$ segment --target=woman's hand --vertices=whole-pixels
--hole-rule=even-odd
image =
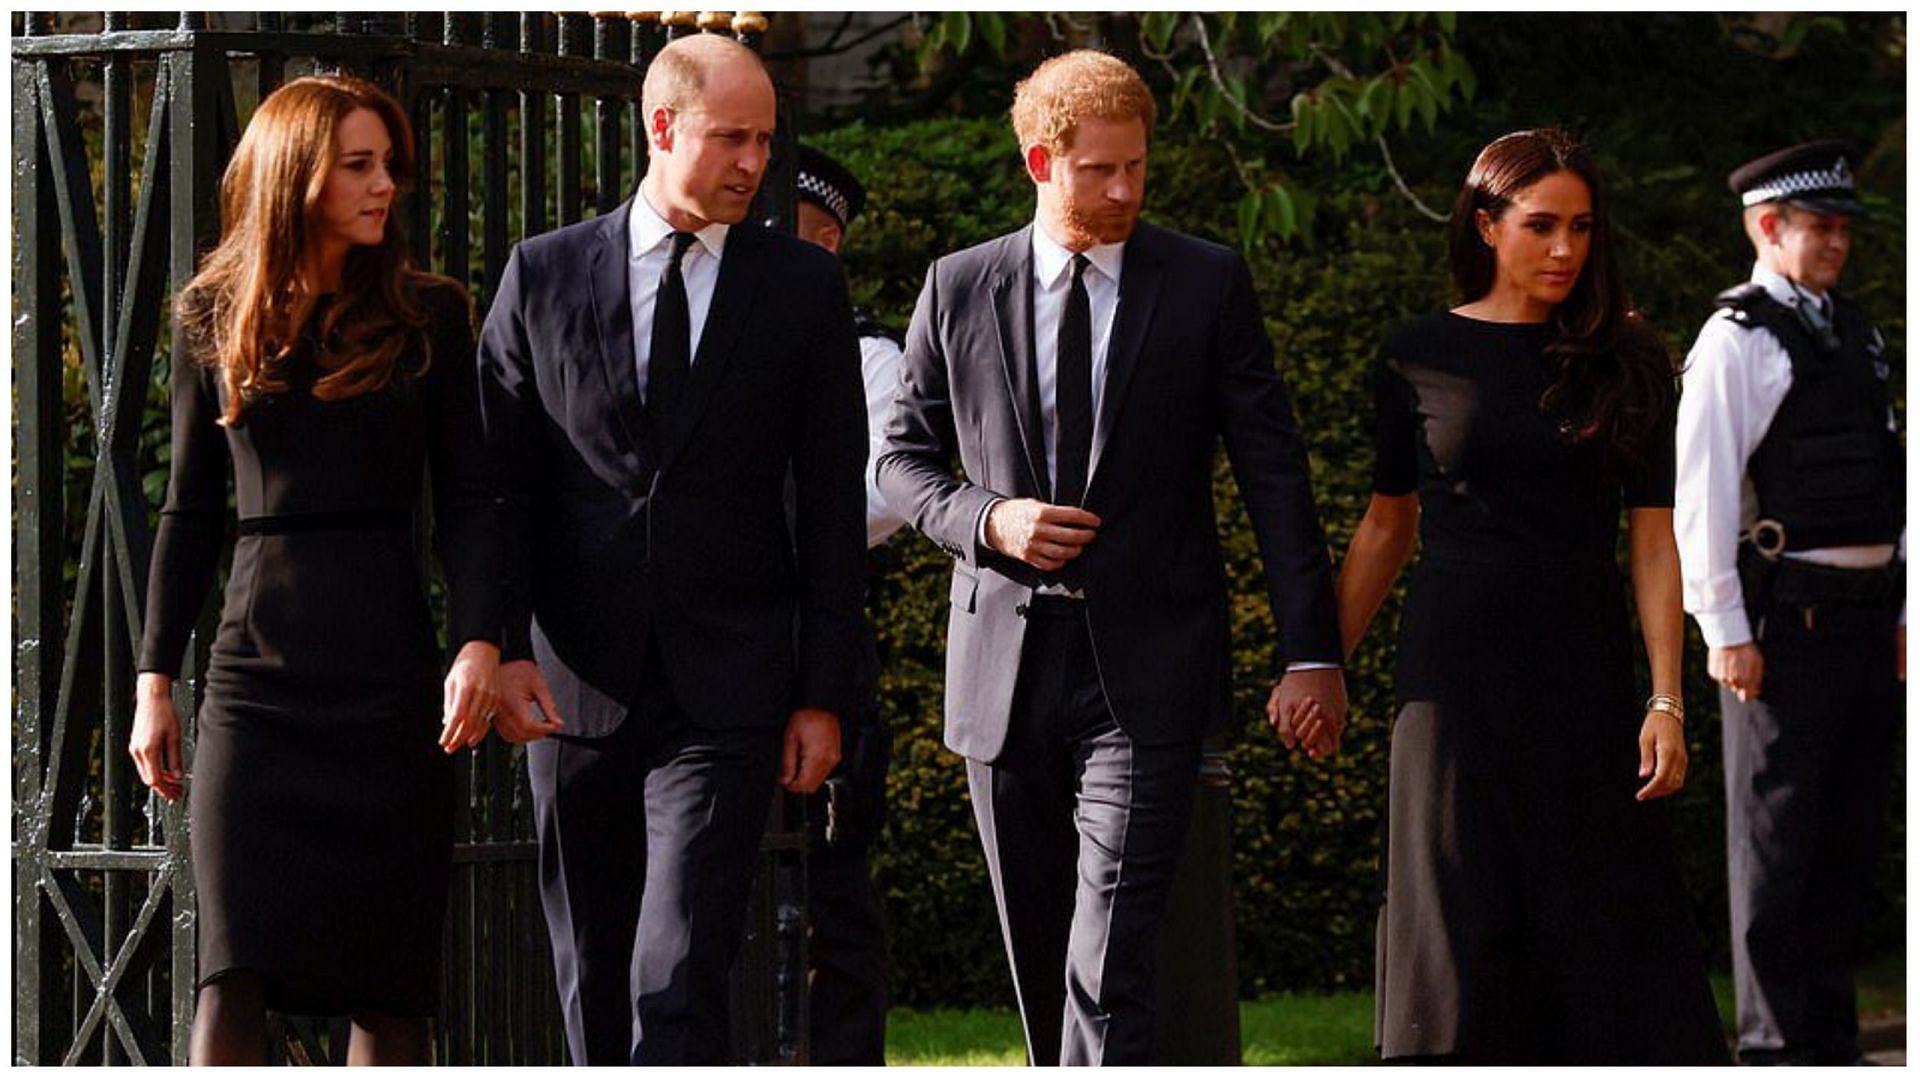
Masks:
[[[1640,758],[1639,777],[1651,779],[1635,794],[1636,801],[1645,801],[1669,795],[1681,789],[1685,782],[1688,756],[1681,720],[1664,711],[1649,711],[1645,717],[1639,738]]]
[[[492,724],[498,700],[497,674],[499,665],[499,648],[492,643],[475,640],[465,643],[457,655],[444,682],[443,706],[444,718],[439,743],[444,752],[451,754],[462,748],[471,748],[483,741]]]
[[[171,696],[172,680],[166,675],[154,672],[143,672],[138,677],[136,688],[136,706],[129,751],[143,783],[169,802],[177,800],[184,791],[184,782],[181,727]]]

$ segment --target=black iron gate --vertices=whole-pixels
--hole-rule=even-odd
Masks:
[[[25,1063],[182,1063],[193,1011],[195,921],[185,811],[148,795],[126,757],[134,674],[164,441],[167,299],[216,236],[216,182],[253,106],[289,76],[346,69],[386,84],[410,111],[422,178],[408,208],[418,262],[467,282],[484,312],[514,240],[612,208],[634,188],[646,160],[638,98],[641,70],[664,41],[683,32],[731,33],[753,45],[767,23],[758,13],[681,12],[620,15],[479,14],[167,15],[108,13],[68,34],[74,15],[16,14],[12,42],[14,190],[15,1061]],[[535,893],[529,798],[514,749],[490,739],[463,769],[439,1048],[442,1063],[553,1064],[564,1058],[544,927]],[[798,845],[770,835],[768,881],[756,889],[757,929],[736,979],[736,1002],[754,1012],[735,1037],[742,1061],[803,1059]],[[176,691],[182,717],[191,717],[210,631],[201,633]],[[779,160],[766,185],[770,196],[791,190]],[[69,406],[65,387],[84,383],[84,407]],[[290,1057],[314,1052],[313,1039],[293,1040]]]

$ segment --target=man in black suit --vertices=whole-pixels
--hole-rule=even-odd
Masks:
[[[1289,670],[1273,700],[1275,723],[1291,746],[1294,720],[1319,705],[1319,727],[1336,735],[1346,710],[1329,562],[1311,495],[1306,458],[1255,302],[1249,270],[1234,251],[1137,222],[1155,104],[1136,72],[1111,56],[1085,50],[1048,60],[1017,88],[1012,118],[1038,199],[1034,226],[941,259],[931,268],[908,334],[902,378],[878,468],[881,488],[897,511],[954,557],[946,696],[946,744],[964,757],[1033,1063],[1140,1063],[1152,1060],[1154,946],[1190,815],[1202,737],[1229,725],[1227,597],[1211,493],[1215,445],[1223,436],[1262,552]]]
[[[572,1060],[578,1064],[723,1063],[727,1053],[727,983],[776,778],[791,791],[812,792],[838,760],[839,718],[851,712],[862,603],[865,434],[859,356],[843,274],[831,253],[744,221],[766,166],[776,117],[774,89],[755,54],[727,38],[702,34],[673,42],[652,61],[642,93],[650,166],[636,196],[610,214],[525,241],[514,250],[482,333],[480,357],[488,439],[508,492],[509,616],[503,642],[501,734],[526,742],[540,848],[540,879]],[[782,495],[792,475],[793,526]]]

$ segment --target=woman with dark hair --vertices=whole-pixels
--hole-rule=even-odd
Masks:
[[[1454,207],[1449,247],[1462,306],[1416,320],[1388,337],[1376,376],[1376,491],[1347,552],[1337,586],[1344,647],[1351,653],[1420,538],[1425,550],[1400,621],[1384,899],[1378,927],[1377,1037],[1383,1057],[1519,1063],[1725,1062],[1726,1052],[1689,906],[1671,852],[1660,798],[1681,788],[1688,760],[1682,726],[1680,573],[1672,529],[1674,369],[1660,340],[1631,310],[1611,250],[1604,191],[1591,159],[1565,132],[1537,129],[1504,136],[1481,151]],[[1638,696],[1629,623],[1615,551],[1624,501],[1632,590],[1651,671],[1652,698]],[[1316,710],[1298,718],[1300,739],[1319,739],[1327,720]]]
[[[490,482],[483,463],[469,300],[458,283],[412,271],[394,201],[412,179],[412,136],[403,110],[381,90],[356,78],[297,78],[261,102],[221,182],[222,238],[175,303],[171,479],[152,558],[131,751],[143,781],[169,801],[186,790],[180,724],[171,697],[191,631],[214,578],[225,531],[228,471],[235,477],[239,533],[199,710],[189,805],[198,921],[198,1003],[189,1056],[196,1065],[266,1061],[266,1010],[352,1017],[351,1063],[428,1063],[454,821],[454,752],[484,739],[495,694],[500,566]],[[431,475],[435,541],[448,583],[449,639],[459,650],[444,681],[413,540],[424,475]]]

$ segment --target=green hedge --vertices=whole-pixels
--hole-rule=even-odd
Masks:
[[[1257,719],[1275,666],[1273,624],[1261,590],[1259,561],[1223,456],[1215,476],[1232,588],[1235,709],[1246,722],[1233,754],[1236,903],[1242,992],[1369,986],[1379,885],[1378,853],[1387,782],[1386,732],[1392,704],[1391,663],[1399,594],[1386,607],[1348,673],[1356,721],[1337,761],[1317,767],[1287,755]],[[892,934],[896,1000],[907,1005],[958,1005],[1012,1001],[986,874],[973,829],[961,762],[939,743],[948,558],[910,531],[894,542],[892,571],[872,601],[885,669],[881,691],[896,738],[896,764],[889,783],[890,821],[875,856]],[[1442,228],[1413,214],[1376,162],[1309,172],[1322,192],[1312,245],[1285,251],[1274,245],[1247,253],[1273,340],[1309,441],[1320,511],[1336,551],[1343,549],[1369,495],[1367,364],[1389,326],[1448,303]],[[1003,120],[934,120],[888,130],[854,126],[808,137],[866,179],[872,210],[851,230],[846,256],[856,299],[904,328],[931,257],[1019,227],[1032,217],[1032,193]],[[1682,352],[1719,287],[1743,276],[1747,258],[1724,194],[1701,175],[1684,185],[1620,185],[1628,272],[1659,325]],[[1672,804],[1686,872],[1710,946],[1724,963],[1726,924],[1718,724],[1697,638],[1687,654],[1693,780]],[[1155,143],[1146,216],[1163,225],[1230,243],[1236,175],[1218,147],[1187,145],[1169,131]],[[1903,285],[1897,239],[1887,252],[1860,251],[1850,281],[1854,295],[1871,294],[1896,338]],[[1710,249],[1715,275],[1633,237],[1692,209],[1691,251]],[[1904,866],[1891,859],[1876,942],[1898,940]],[[1463,170],[1481,136],[1462,132],[1424,144]],[[1449,190],[1422,190],[1427,202],[1445,206]]]

